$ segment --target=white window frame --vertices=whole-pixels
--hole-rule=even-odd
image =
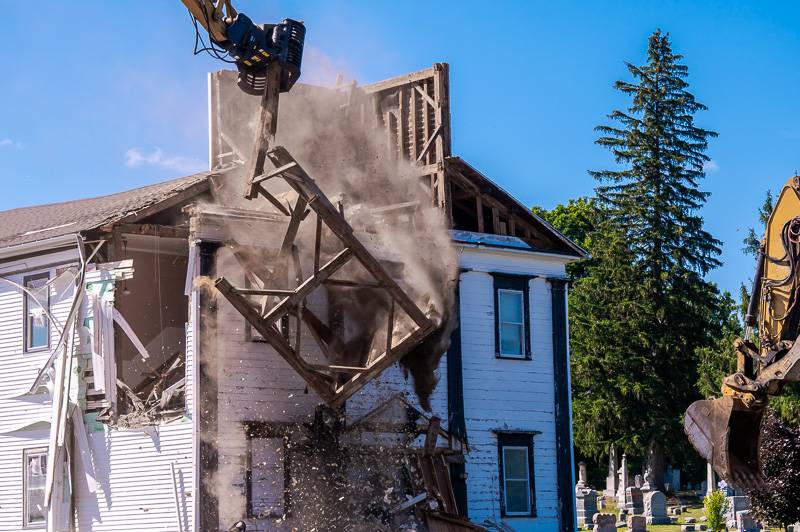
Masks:
[[[525,295],[524,291],[520,290],[502,288],[498,288],[498,303],[497,307],[498,317],[498,337],[499,341],[498,350],[500,356],[506,358],[516,358],[523,359],[527,358],[526,352],[525,309]],[[501,306],[500,299],[502,293],[515,294],[519,296],[521,313],[519,317],[521,321],[519,322],[504,321],[500,313]],[[502,324],[520,325],[520,353],[509,353],[503,352],[502,348],[503,344],[502,337]]]
[[[503,490],[505,513],[506,516],[530,516],[532,512],[531,490],[530,467],[529,454],[530,450],[528,446],[514,445],[503,445],[501,448],[503,455]],[[526,491],[527,508],[525,511],[513,512],[508,511],[508,484],[509,480],[516,482],[525,480],[526,484]],[[511,450],[522,451],[525,458],[525,465],[526,479],[521,479],[515,478],[509,479],[507,472],[507,463],[506,450]]]
[[[44,307],[47,312],[43,312],[43,318],[47,324],[47,340],[45,344],[41,346],[32,346],[32,333],[31,318],[29,302],[33,299],[27,292],[23,292],[23,352],[28,353],[34,353],[49,350],[51,341],[51,326],[50,319],[47,313],[51,311],[50,304],[50,290],[48,287],[46,301],[40,302]],[[51,273],[48,269],[43,271],[33,272],[23,275],[22,284],[28,290],[28,283],[33,280],[44,279],[47,284],[51,279]]]
[[[47,518],[46,512],[43,520],[32,523],[28,521],[29,513],[28,509],[29,505],[28,470],[28,461],[30,456],[44,456],[47,461],[47,447],[38,447],[34,448],[23,449],[22,472],[22,526],[26,529],[45,529]]]

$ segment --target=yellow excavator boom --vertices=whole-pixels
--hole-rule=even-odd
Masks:
[[[722,379],[721,398],[697,401],[688,408],[684,420],[685,432],[698,452],[732,485],[751,487],[760,484],[763,479],[759,455],[761,422],[769,397],[780,394],[785,383],[800,381],[800,310],[797,304],[800,289],[800,176],[793,176],[782,188],[768,221],[758,254],[756,272],[745,322],[747,327],[745,337],[734,342],[737,359],[737,372]]]

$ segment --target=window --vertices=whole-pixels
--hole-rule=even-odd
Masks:
[[[496,356],[502,358],[531,359],[530,347],[529,292],[528,286],[531,277],[502,274],[493,274],[495,293],[495,336]]]
[[[499,289],[498,294],[499,334],[500,356],[507,356],[520,357],[524,356],[524,293],[520,291],[503,289]]]
[[[25,294],[24,305],[24,312],[25,320],[23,329],[25,338],[24,343],[25,351],[34,351],[49,348],[50,325],[46,310],[49,312],[50,298],[49,299],[48,272],[24,277],[24,285],[30,292]]]
[[[247,467],[246,476],[247,512],[249,517],[256,518],[281,517],[288,514],[290,499],[290,461],[287,449],[287,438],[283,431],[264,423],[254,423],[247,426],[248,442]]]
[[[23,526],[27,527],[45,524],[46,512],[44,507],[45,487],[45,482],[47,467],[47,449],[28,449],[23,452],[23,462],[24,466],[23,477]]]
[[[501,513],[505,516],[536,516],[533,457],[533,433],[498,433],[498,455],[500,485]]]

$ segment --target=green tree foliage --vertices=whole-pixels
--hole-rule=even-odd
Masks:
[[[709,531],[714,532],[722,532],[726,527],[724,516],[726,511],[727,502],[725,494],[720,490],[715,490],[704,497],[704,511],[706,518],[706,523]]]
[[[714,321],[710,326],[719,332],[711,345],[698,347],[697,354],[699,363],[697,388],[702,396],[707,398],[720,396],[722,379],[736,371],[736,358],[734,353],[733,344],[736,339],[742,336],[743,332],[741,318],[741,304],[736,302],[729,293],[725,292],[721,296]]]
[[[704,230],[699,211],[708,196],[698,188],[707,157],[704,152],[715,133],[695,126],[694,114],[706,108],[688,92],[687,67],[681,63],[682,57],[672,51],[668,35],[658,30],[649,38],[648,61],[644,66],[627,65],[634,81],[618,81],[615,86],[632,102],[626,111],[616,110],[609,115],[614,125],[600,125],[598,144],[609,149],[618,164],[615,169],[590,172],[598,181],[596,227],[585,240],[593,259],[586,267],[586,275],[574,283],[571,299],[574,416],[576,444],[585,455],[602,454],[614,442],[632,455],[641,455],[651,442],[658,442],[671,452],[686,445],[681,425],[683,411],[697,397],[697,350],[714,345],[720,316],[718,289],[704,280],[704,274],[719,265],[719,242]]]
[[[743,241],[744,246],[743,249],[746,253],[755,257],[757,254],[761,238],[774,206],[774,199],[771,191],[767,190],[765,194],[765,199],[758,211],[758,216],[760,224],[760,231],[757,233],[755,228],[750,228],[747,235]]]
[[[563,234],[588,251],[592,246],[591,238],[599,222],[598,216],[599,212],[594,198],[580,197],[576,199],[569,199],[567,205],[559,204],[550,211],[538,206],[532,208],[533,213],[543,218]],[[578,262],[567,265],[567,272],[573,280],[583,276],[587,266],[585,262]]]

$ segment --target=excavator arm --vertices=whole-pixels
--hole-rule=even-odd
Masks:
[[[305,27],[302,22],[286,18],[279,24],[255,24],[245,15],[236,11],[229,0],[181,0],[196,23],[205,29],[214,45],[218,46],[224,50],[235,64],[239,72],[238,84],[241,89],[250,94],[259,95],[264,92],[267,78],[266,74],[268,66],[275,61],[281,65],[280,92],[288,92],[299,77],[300,73],[305,34]]]
[[[747,329],[744,339],[738,339],[734,344],[737,360],[737,372],[723,379],[721,388],[722,398],[697,401],[687,409],[684,420],[685,432],[696,449],[714,468],[718,474],[733,485],[752,488],[763,481],[759,456],[761,421],[770,396],[779,395],[786,383],[800,381],[800,308],[797,304],[800,288],[800,177],[795,176],[784,185],[768,221],[758,254],[756,271],[745,321]],[[752,339],[754,328],[758,337]]]

